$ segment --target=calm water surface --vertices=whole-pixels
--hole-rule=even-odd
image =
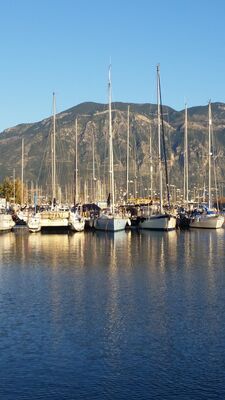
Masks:
[[[215,231],[198,230],[194,231],[161,233],[147,232],[122,232],[114,234],[96,233],[77,233],[71,236],[66,235],[22,234],[9,233],[0,235],[0,396],[1,400],[72,399],[110,399],[114,400],[153,399],[225,399],[225,229]]]

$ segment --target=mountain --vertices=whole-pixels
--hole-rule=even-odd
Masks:
[[[75,119],[78,119],[78,173],[80,177],[80,192],[84,192],[91,197],[90,191],[94,184],[92,179],[93,163],[93,151],[94,157],[95,176],[99,183],[98,189],[107,192],[108,166],[108,106],[104,104],[85,102],[56,115],[56,158],[58,182],[63,195],[72,196],[72,189],[74,177],[75,141]],[[14,168],[17,177],[21,177],[21,142],[24,137],[24,181],[31,187],[37,185],[41,188],[43,195],[51,190],[51,163],[50,134],[52,130],[52,116],[36,123],[23,124],[7,129],[0,133],[0,182],[5,176],[12,177]],[[140,197],[148,194],[150,185],[149,178],[150,163],[149,148],[150,131],[152,138],[153,172],[153,186],[157,192],[157,106],[153,104],[132,104],[130,104],[130,181],[130,190],[133,196],[135,189]],[[189,171],[191,188],[207,186],[208,122],[208,105],[188,108]],[[182,191],[183,183],[183,149],[184,127],[184,110],[177,111],[167,106],[163,106],[163,110],[170,183]],[[127,110],[128,103],[117,102],[112,104],[112,120],[113,128],[115,177],[117,185],[117,194],[122,196],[126,187]],[[217,169],[217,178],[221,188],[223,185],[225,169],[224,163],[225,141],[225,103],[212,103],[214,141]]]

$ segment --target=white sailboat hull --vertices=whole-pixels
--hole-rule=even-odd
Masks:
[[[125,230],[126,225],[128,221],[128,219],[127,218],[111,216],[101,216],[94,220],[94,228],[97,230],[101,230],[114,232],[118,231]]]
[[[25,212],[21,211],[17,213],[17,216],[20,220],[25,222],[26,224],[28,221],[28,212],[24,211]]]
[[[80,232],[84,230],[85,224],[85,219],[80,216],[76,214],[72,213],[71,212],[69,219],[69,226],[70,230],[74,231],[75,232]]]
[[[220,215],[201,215],[199,216],[195,216],[193,220],[190,221],[190,228],[213,229],[216,229],[221,228],[224,222],[224,217]]]
[[[28,223],[28,227],[31,233],[32,232],[37,232],[41,230],[62,229],[64,230],[69,229],[69,212],[63,211],[55,212],[57,211],[44,211],[42,212],[37,214],[29,218]]]
[[[13,220],[11,215],[9,214],[0,214],[0,232],[3,231],[9,231],[14,227],[15,223]]]
[[[30,232],[34,233],[37,232],[41,231],[41,222],[40,215],[38,214],[36,215],[32,215],[34,216],[29,217],[27,224]]]
[[[139,223],[139,228],[142,229],[157,230],[166,231],[175,230],[176,228],[176,217],[171,215],[162,214],[160,215],[154,215],[150,216]]]
[[[41,227],[44,228],[51,228],[64,227],[68,227],[68,219],[64,218],[60,219],[62,218],[49,219],[51,218],[42,218],[41,221]]]

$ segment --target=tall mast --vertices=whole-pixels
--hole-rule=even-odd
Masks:
[[[23,205],[24,199],[24,140],[22,137],[22,153],[21,170],[21,205]]]
[[[153,199],[153,166],[152,149],[152,137],[151,124],[150,122],[150,127],[149,144],[149,149],[150,165],[150,195],[152,201]]]
[[[95,183],[96,179],[95,174],[95,141],[94,130],[93,128],[92,143],[92,169],[93,173],[92,178],[92,201],[95,202]]]
[[[78,186],[78,168],[77,151],[77,132],[78,130],[77,119],[76,117],[75,124],[75,170],[75,174],[74,179],[75,177],[74,188],[74,205],[77,204],[78,192],[77,188]]]
[[[168,205],[170,208],[170,194],[169,179],[168,175],[167,156],[166,151],[165,136],[164,125],[163,114],[163,110],[161,93],[160,74],[158,75],[159,87],[160,106],[160,112],[162,132],[162,138],[163,152],[164,158],[165,174],[166,188]]]
[[[13,168],[13,191],[14,203],[15,205],[16,197],[16,187],[15,172],[15,168]]]
[[[184,140],[184,200],[188,206],[189,197],[188,194],[189,189],[188,174],[188,145],[187,126],[187,104],[185,104],[185,121]]]
[[[126,190],[127,196],[127,202],[128,204],[129,194],[129,142],[130,130],[130,126],[129,122],[130,116],[129,117],[130,106],[128,105],[127,122],[127,186]]]
[[[55,156],[56,148],[56,142],[55,138],[56,134],[56,107],[55,98],[55,94],[53,91],[53,124],[52,143],[52,201],[52,207],[56,198],[56,154]]]
[[[136,140],[136,136],[134,139],[134,198],[137,198],[138,191],[137,190],[137,151]]]
[[[108,92],[108,96],[109,110],[109,165],[110,185],[111,205],[111,212],[114,213],[114,177],[113,158],[113,149],[112,130],[112,119],[111,100],[111,64],[109,67]]]
[[[204,180],[203,189],[203,203],[205,203],[205,198],[206,190],[205,186],[205,182]]]
[[[212,154],[211,137],[211,127],[212,123],[211,108],[211,101],[209,101],[208,110],[208,146],[209,146],[208,151],[208,159],[209,169],[209,173],[208,192],[209,190],[208,197],[208,207],[211,208],[211,158]]]
[[[160,76],[159,65],[157,65],[157,109],[158,129],[158,154],[159,174],[159,179],[160,199],[160,210],[162,213],[163,199],[163,195],[162,190],[163,192],[162,185],[162,169],[161,150],[161,119],[160,100]]]

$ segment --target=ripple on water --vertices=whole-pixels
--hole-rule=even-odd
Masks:
[[[0,393],[2,399],[114,399],[194,399],[203,400],[225,398],[224,346],[225,340],[225,315],[224,230],[218,231],[195,231],[163,233],[151,232],[121,232],[117,234],[97,233],[82,233],[71,235],[14,235],[10,233],[3,235],[0,244]]]

